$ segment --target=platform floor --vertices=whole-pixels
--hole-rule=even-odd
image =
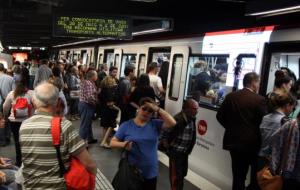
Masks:
[[[115,149],[109,149],[101,148],[98,143],[96,144],[90,145],[89,150],[93,158],[97,164],[98,170],[97,178],[98,180],[97,190],[107,190],[110,188],[103,188],[103,186],[112,180],[117,170],[118,164],[120,157],[120,151]],[[157,186],[157,190],[170,190],[169,179],[168,168],[160,162],[159,169],[159,173]],[[15,159],[15,152],[13,143],[12,139],[11,145],[4,147],[0,147],[0,156],[3,156]],[[101,130],[99,123],[99,119],[93,122],[93,126],[94,138],[100,140]],[[184,190],[200,190],[189,182],[185,180]],[[79,127],[79,121],[72,122],[78,130]],[[100,187],[102,182],[102,188]]]

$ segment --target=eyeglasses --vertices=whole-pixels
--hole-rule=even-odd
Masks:
[[[145,112],[147,112],[151,114],[154,112],[152,109],[145,107],[141,107],[141,109]]]

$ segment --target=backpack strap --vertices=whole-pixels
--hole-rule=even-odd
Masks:
[[[61,125],[61,117],[53,117],[53,119],[51,121],[51,131],[53,144],[56,150],[57,159],[59,164],[60,170],[60,177],[64,177],[63,176],[66,171],[66,170],[63,163],[60,151],[60,143]]]

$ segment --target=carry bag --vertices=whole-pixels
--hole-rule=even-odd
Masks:
[[[144,177],[142,176],[141,172],[138,168],[128,162],[128,152],[125,148],[129,145],[127,143],[124,148],[121,154],[121,159],[119,163],[119,167],[117,172],[115,176],[112,181],[112,186],[113,186],[115,190],[142,190],[142,186],[144,181]]]
[[[95,188],[95,175],[86,170],[86,169],[82,164],[77,158],[72,156],[71,158],[69,170],[66,170],[63,163],[60,152],[60,145],[61,123],[61,118],[59,117],[54,117],[51,122],[51,131],[53,143],[54,147],[55,147],[60,168],[60,177],[64,177],[66,183],[67,189],[68,190],[94,190]]]

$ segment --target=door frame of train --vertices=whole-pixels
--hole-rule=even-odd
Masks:
[[[114,49],[114,59],[113,66],[117,67],[118,69],[117,77],[121,76],[120,75],[120,73],[121,63],[122,65],[121,60],[122,62],[123,49],[119,48],[115,48],[117,49]],[[116,55],[119,55],[118,60],[116,60]],[[118,61],[118,64],[115,62]]]
[[[180,111],[181,110],[184,97],[185,87],[186,81],[186,77],[190,52],[190,48],[187,46],[173,46],[171,50],[171,54],[169,66],[169,73],[167,85],[165,100],[165,107],[168,112],[173,115]],[[181,71],[179,89],[179,93],[178,98],[175,99],[169,95],[170,91],[172,75],[173,70],[174,58],[178,55],[183,55],[182,69]]]
[[[96,69],[99,69],[99,65],[102,64],[103,64],[104,53],[104,49],[102,48],[98,48],[97,62]],[[103,56],[100,56],[101,55]]]
[[[135,74],[138,78],[140,76],[137,76],[141,74],[140,72],[139,74],[140,64],[140,59],[143,54],[145,57],[145,74],[146,72],[148,60],[147,62],[148,58],[148,56],[149,48],[146,48],[142,47],[138,49],[137,53],[137,57],[135,70]]]
[[[265,45],[264,54],[262,62],[262,66],[260,75],[261,77],[261,82],[260,89],[259,91],[261,95],[265,95],[267,92],[267,85],[268,87],[269,74],[270,70],[272,55],[275,53],[287,52],[285,53],[294,52],[300,52],[300,42],[294,43],[296,42],[272,42],[270,43],[266,43]]]

